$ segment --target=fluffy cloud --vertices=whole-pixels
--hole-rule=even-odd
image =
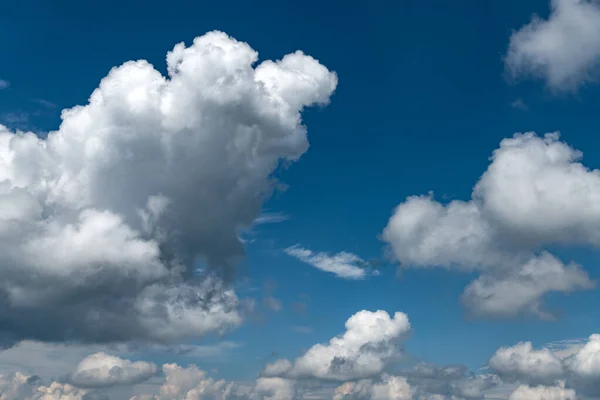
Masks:
[[[46,386],[42,385],[36,386],[39,382],[39,378],[35,376],[28,376],[18,372],[8,376],[0,376],[0,400],[86,400],[90,398],[87,391],[65,383],[53,382]]]
[[[531,342],[523,342],[514,346],[508,347],[503,347],[497,350],[490,360],[489,365],[494,372],[506,379],[517,380],[527,377],[529,382],[546,383],[551,383],[560,378],[564,377],[565,371],[562,360],[556,356],[553,352],[546,348],[539,350],[534,350]]]
[[[334,255],[330,255],[322,252],[314,253],[310,250],[303,248],[297,245],[285,249],[285,253],[300,260],[301,261],[323,271],[331,273],[340,278],[344,279],[357,280],[364,279],[367,275],[367,271],[363,268],[367,263],[359,257],[351,253],[345,252],[341,252]]]
[[[560,385],[551,387],[541,386],[532,387],[524,385],[519,386],[516,390],[511,393],[509,400],[576,400],[576,392],[571,389],[565,389],[564,384],[561,383]]]
[[[426,268],[441,267],[454,270],[479,272],[481,276],[467,287],[462,298],[463,302],[475,315],[484,316],[509,317],[524,312],[534,314],[542,318],[552,318],[551,314],[543,309],[542,300],[545,294],[551,292],[568,292],[592,288],[594,284],[583,269],[574,263],[566,265],[542,248],[554,244],[571,244],[594,245],[600,237],[600,202],[600,171],[588,169],[579,162],[583,154],[560,141],[558,134],[547,134],[543,138],[528,132],[503,140],[491,158],[491,164],[475,186],[470,201],[453,201],[447,204],[438,203],[430,196],[410,197],[397,207],[383,232],[382,238],[389,244],[392,256],[405,267]]]
[[[542,78],[546,81],[548,87],[554,90],[574,90],[584,83],[596,80],[597,76],[597,69],[600,63],[600,5],[594,0],[551,0],[551,14],[547,20],[534,16],[531,22],[512,34],[505,60],[505,64],[508,71],[513,77],[522,76],[530,76]]]
[[[323,380],[343,381],[367,378],[381,374],[389,362],[397,358],[400,354],[400,343],[410,329],[408,318],[405,313],[397,312],[392,317],[385,311],[372,312],[364,310],[358,312],[348,319],[345,325],[346,331],[340,336],[332,338],[327,344],[316,344],[292,363],[280,360],[266,366],[263,375],[268,376],[283,376],[293,378],[311,378]]]
[[[578,345],[568,352],[552,351],[547,348],[535,350],[530,342],[521,343],[510,347],[504,347],[496,351],[489,362],[490,368],[505,380],[552,386],[561,381],[566,382],[567,386],[577,389],[578,392],[596,395],[600,395],[600,386],[597,382],[600,377],[600,335],[592,334],[583,346]]]
[[[148,379],[157,372],[157,368],[155,364],[142,361],[133,362],[100,352],[91,355],[83,359],[77,367],[71,378],[73,383],[80,387],[104,387],[118,385],[134,384]]]
[[[370,380],[362,380],[355,382],[348,382],[336,388],[333,398],[335,400],[351,399],[362,400],[413,400],[414,391],[405,378],[393,376],[384,376],[381,382],[374,382]]]
[[[201,259],[219,275],[230,276],[233,263],[244,252],[237,232],[253,223],[274,186],[273,173],[282,161],[296,161],[309,147],[300,112],[307,106],[327,103],[338,82],[335,74],[299,50],[276,61],[265,61],[255,66],[259,54],[248,45],[217,31],[195,39],[189,48],[180,42],[167,56],[168,77],[163,76],[146,61],[132,61],[112,69],[90,96],[88,104],[63,111],[61,127],[44,138],[0,127],[0,280],[1,338],[8,340],[27,338],[58,341],[67,339],[100,342],[135,339],[165,341],[227,330],[241,324],[240,305],[235,293],[216,278],[195,277],[195,260]]]

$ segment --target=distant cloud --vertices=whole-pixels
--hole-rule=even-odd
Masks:
[[[72,382],[79,387],[92,388],[108,387],[118,385],[129,385],[141,382],[148,379],[157,373],[157,368],[155,364],[143,361],[136,361],[134,362],[107,354],[103,352],[99,352],[85,357],[79,364],[71,377]]]
[[[52,109],[56,108],[58,106],[54,103],[43,99],[31,99],[32,102],[39,104],[45,107],[45,108]]]
[[[8,88],[10,86],[10,82],[6,80],[0,79],[0,90]]]
[[[273,292],[274,292],[277,286],[276,282],[272,280],[268,280],[265,285],[265,294],[263,298],[263,304],[266,308],[271,310],[277,312],[281,311],[283,307],[281,301],[273,296]]]
[[[545,20],[537,16],[533,17],[530,23],[524,26],[511,35],[508,50],[504,60],[507,71],[513,78],[528,76],[545,80],[547,87],[555,91],[574,91],[585,83],[596,81],[599,76],[600,60],[600,4],[593,0],[551,0],[551,15]]]
[[[521,110],[525,111],[529,110],[529,106],[525,103],[523,99],[519,98],[516,99],[510,103],[510,105],[512,108]]]
[[[351,253],[346,252],[342,252],[332,255],[323,252],[315,253],[298,245],[294,245],[285,249],[284,252],[289,255],[298,259],[303,262],[323,271],[332,273],[340,278],[352,280],[357,280],[364,279],[367,275],[367,271],[364,267],[367,263],[359,257]]]
[[[255,219],[254,224],[256,225],[265,224],[278,223],[286,221],[290,219],[291,218],[287,215],[283,213],[262,213],[259,217]]]
[[[292,329],[293,330],[296,332],[306,334],[311,334],[314,332],[313,328],[305,326],[293,326]]]

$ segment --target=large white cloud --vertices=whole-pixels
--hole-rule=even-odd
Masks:
[[[530,22],[511,35],[509,46],[505,59],[505,64],[508,71],[513,77],[524,76],[531,76],[544,79],[548,87],[554,90],[574,90],[586,82],[595,81],[598,77],[598,69],[600,62],[600,6],[596,0],[551,0],[551,13],[547,20],[534,16]]]
[[[545,294],[553,291],[567,293],[572,291],[592,288],[594,284],[583,269],[574,263],[566,265],[543,248],[547,246],[557,244],[595,245],[600,237],[600,171],[587,169],[580,161],[583,154],[559,140],[558,134],[550,134],[540,137],[528,132],[502,141],[491,157],[491,163],[474,188],[471,201],[455,201],[445,204],[435,201],[432,196],[410,197],[396,208],[381,236],[389,244],[391,255],[405,267],[426,268],[440,267],[464,271],[477,271],[482,275],[466,288],[462,300],[475,315],[508,317],[525,312],[547,319],[553,316],[543,308],[542,301]]]
[[[88,104],[62,111],[62,125],[45,138],[0,127],[0,316],[1,335],[7,340],[21,338],[97,341],[128,340],[168,340],[226,330],[241,323],[238,298],[214,277],[207,285],[194,276],[195,262],[199,257],[213,270],[230,277],[233,263],[243,250],[237,231],[252,224],[274,185],[273,173],[282,161],[296,161],[309,147],[300,112],[307,106],[327,103],[338,82],[335,74],[299,50],[276,61],[266,61],[254,66],[259,56],[251,47],[220,32],[211,32],[195,39],[189,48],[180,42],[167,56],[168,77],[163,76],[146,61],[131,61],[111,70],[90,97]]]
[[[309,349],[292,363],[285,360],[278,360],[272,364],[266,366],[263,372],[265,376],[282,376],[299,379],[310,378],[324,380],[342,381],[373,377],[381,374],[386,366],[400,355],[401,349],[400,344],[410,329],[410,324],[405,313],[397,312],[391,317],[387,312],[381,310],[373,312],[364,310],[358,312],[349,318],[345,324],[346,330],[342,335],[333,338],[326,344],[316,344]]]
[[[79,363],[71,377],[73,383],[80,387],[105,387],[117,385],[125,385],[138,383],[148,379],[157,372],[157,368],[155,364],[143,361],[138,361],[134,362],[101,352],[87,356]]]

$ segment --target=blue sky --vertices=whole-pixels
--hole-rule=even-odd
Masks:
[[[263,213],[285,216],[279,222],[255,225],[246,233],[245,256],[239,263],[235,280],[238,297],[255,299],[258,308],[237,328],[223,336],[189,337],[183,342],[207,346],[223,341],[239,343],[231,356],[190,360],[206,371],[216,368],[215,376],[230,380],[253,381],[267,362],[277,358],[295,359],[316,343],[322,343],[343,332],[346,320],[359,310],[404,311],[410,318],[412,333],[406,344],[406,364],[393,364],[392,370],[417,363],[462,364],[475,371],[484,366],[498,348],[529,340],[537,347],[561,340],[585,338],[597,331],[597,290],[575,291],[569,295],[553,292],[544,295],[546,307],[559,317],[551,322],[524,313],[510,318],[471,318],[459,299],[466,286],[478,276],[477,272],[462,273],[436,268],[407,268],[398,273],[398,260],[384,253],[388,244],[380,237],[395,208],[410,196],[434,193],[437,201],[469,200],[474,186],[490,164],[489,158],[502,140],[518,132],[561,132],[561,140],[584,153],[583,164],[589,168],[600,168],[600,149],[598,145],[600,88],[592,82],[558,91],[546,76],[510,78],[504,59],[512,34],[530,22],[533,12],[547,20],[551,11],[548,1],[376,1],[347,4],[329,1],[281,2],[189,2],[174,0],[167,2],[122,0],[94,3],[65,0],[50,2],[27,0],[5,4],[0,19],[0,79],[9,83],[0,92],[0,123],[12,130],[34,131],[42,138],[61,125],[60,110],[86,104],[90,95],[111,69],[129,60],[145,59],[166,75],[165,54],[181,41],[189,46],[194,38],[212,30],[222,31],[258,51],[260,61],[279,58],[300,48],[340,78],[328,105],[308,108],[301,113],[311,147],[297,161],[275,173],[286,188],[262,203]],[[322,271],[285,253],[292,245],[332,255],[344,251],[366,260],[380,259],[379,274],[362,280],[347,280]],[[591,281],[599,278],[596,252],[586,244],[574,246],[551,244],[547,247],[565,263],[572,260],[583,266]],[[190,362],[189,357],[156,354],[149,351],[130,356],[152,362]],[[264,297],[272,297],[282,305],[280,311],[264,306]],[[594,64],[585,71],[593,75]]]

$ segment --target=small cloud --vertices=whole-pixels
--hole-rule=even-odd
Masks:
[[[303,248],[298,245],[294,245],[285,249],[284,252],[289,255],[298,259],[303,262],[311,265],[316,268],[333,274],[340,278],[352,280],[357,280],[364,279],[367,275],[367,271],[362,266],[368,264],[359,257],[351,253],[346,252],[342,252],[332,255],[322,252],[314,253],[310,250]]]
[[[289,220],[289,216],[285,214],[276,212],[272,213],[262,213],[259,217],[254,220],[254,224],[257,225],[273,223],[280,223]]]
[[[306,303],[298,301],[299,302],[295,302],[292,304],[292,308],[296,313],[301,314],[306,314],[308,310],[308,307]]]
[[[282,307],[282,304],[280,300],[275,298],[276,297],[268,296],[263,299],[263,302],[264,306],[273,311],[277,312],[281,311]]]
[[[57,108],[57,105],[54,103],[47,100],[41,99],[31,99],[32,102],[39,104],[45,107],[45,108],[52,109]]]
[[[273,311],[278,312],[282,310],[282,305],[281,301],[273,296],[272,293],[277,287],[277,283],[272,280],[268,280],[265,284],[265,296],[263,299],[263,305],[267,308]]]
[[[520,98],[518,98],[516,99],[510,103],[510,106],[515,109],[526,111],[530,109],[529,108],[527,104]]]
[[[314,332],[313,328],[304,326],[294,326],[293,325],[292,330],[299,333],[307,334],[311,334]]]
[[[0,79],[0,90],[8,88],[10,86],[10,82],[6,80]]]

